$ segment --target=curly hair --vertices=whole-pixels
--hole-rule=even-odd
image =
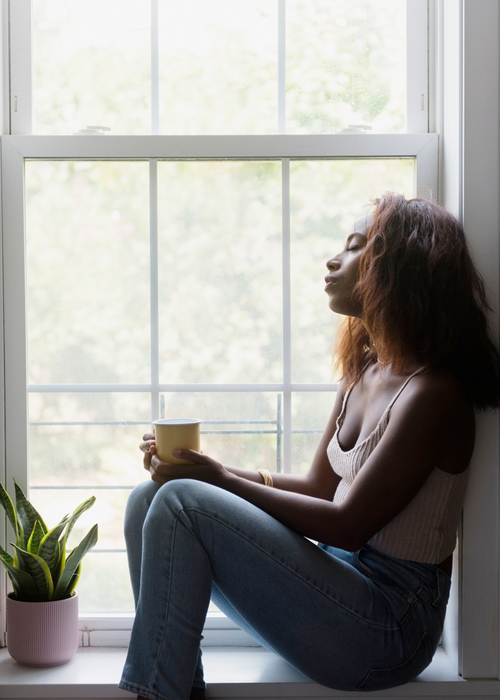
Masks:
[[[361,256],[358,282],[353,291],[362,304],[363,320],[351,317],[346,318],[337,343],[336,357],[343,376],[349,384],[358,381],[367,362],[367,350],[371,349],[382,363],[391,362],[396,373],[404,373],[412,359],[416,359],[423,365],[441,366],[455,375],[472,403],[479,409],[500,406],[500,356],[489,334],[487,316],[490,310],[482,279],[473,263],[463,228],[453,215],[437,204],[424,199],[407,200],[401,195],[389,193],[374,201],[375,208],[367,234],[367,242]]]

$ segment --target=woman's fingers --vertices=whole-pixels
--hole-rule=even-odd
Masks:
[[[173,456],[179,459],[188,460],[196,464],[208,464],[213,460],[209,457],[200,452],[195,451],[190,449],[176,449],[171,451]]]
[[[149,470],[151,475],[151,479],[157,483],[161,485],[165,484],[170,479],[167,477],[157,472],[153,466],[152,467],[151,465]]]
[[[144,469],[148,470],[149,471],[151,463],[151,459],[156,453],[156,448],[155,444],[151,444],[153,445],[150,445],[149,449],[144,452],[143,463]]]
[[[144,452],[149,451],[152,446],[156,446],[155,445],[154,435],[152,439],[145,440],[141,442],[139,446],[140,450]],[[144,438],[148,437],[145,434]]]
[[[165,462],[159,459],[154,452],[150,457],[150,464],[158,473],[173,476],[177,474],[178,468],[184,466]]]

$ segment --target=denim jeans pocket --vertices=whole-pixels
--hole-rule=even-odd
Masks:
[[[356,688],[357,691],[370,691],[383,690],[401,685],[411,680],[417,676],[430,664],[433,654],[432,644],[428,633],[424,632],[417,646],[409,658],[403,663],[393,667],[381,669],[374,669],[368,672],[364,679]]]

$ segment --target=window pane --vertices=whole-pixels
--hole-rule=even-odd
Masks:
[[[142,435],[151,428],[151,412],[150,395],[146,393],[110,393],[56,392],[29,393],[30,447],[30,483],[32,487],[61,487],[94,485],[100,487],[135,485],[143,476],[140,453],[138,447]]]
[[[130,613],[134,611],[134,605],[127,560],[125,554],[105,551],[101,552],[95,548],[86,555],[82,565],[82,574],[78,584],[79,608],[80,614],[101,613]]]
[[[160,134],[215,134],[276,133],[278,125],[277,104],[277,56],[278,44],[277,11],[278,3],[267,0],[250,0],[235,2],[231,0],[159,0]]]
[[[137,383],[150,381],[149,226],[149,164],[142,162],[101,162],[33,161],[26,164],[29,377],[31,383]]]
[[[48,519],[47,526],[52,527],[87,498],[93,495],[97,497],[94,506],[78,520],[70,536],[69,548],[77,545],[95,522],[99,523],[99,539],[94,551],[84,559],[84,573],[79,584],[80,611],[84,613],[99,610],[133,610],[133,605],[126,561],[123,527],[125,505],[132,486],[150,477],[142,466],[142,458],[138,446],[142,435],[150,429],[150,394],[132,393],[69,393],[29,393],[30,446],[30,496],[36,507]],[[115,587],[116,600],[107,600],[109,586]],[[106,581],[106,586],[96,585],[97,580]],[[111,572],[109,556],[114,562]]]
[[[292,395],[292,473],[305,474],[309,469],[319,441],[332,411],[336,398],[336,392],[297,392]]]
[[[150,17],[149,3],[142,0],[33,0],[34,78],[34,94],[36,134],[71,134],[91,126],[103,126],[118,134],[138,134],[150,132],[151,118],[150,96],[151,92]]]
[[[406,2],[402,0],[286,0],[287,18],[287,132],[292,133],[333,133],[353,125],[368,125],[376,132],[385,133],[405,131],[406,110]]]
[[[281,182],[279,163],[234,163],[229,162],[189,163],[158,163],[159,201],[159,299],[160,383],[226,383],[271,382],[282,381]]]
[[[386,191],[395,191],[414,197],[414,159],[395,159],[347,160],[295,161],[290,164],[291,216],[292,379],[293,383],[330,383],[335,380],[331,359],[333,344],[335,318],[329,308],[324,290],[325,262],[340,250],[351,227],[356,219],[366,213],[371,200]]]

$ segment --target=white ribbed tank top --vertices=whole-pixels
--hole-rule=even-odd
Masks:
[[[456,532],[463,505],[469,469],[457,474],[451,474],[435,467],[413,500],[391,521],[370,539],[368,543],[379,551],[393,557],[437,565],[445,559],[453,552],[456,542]],[[346,392],[341,412],[337,420],[337,429],[327,448],[327,453],[332,469],[341,477],[333,501],[336,505],[342,503],[357,474],[382,437],[388,425],[392,407],[410,380],[426,368],[420,368],[408,378],[387,407],[376,427],[366,439],[358,443],[350,450],[343,451],[338,440],[338,433],[344,421],[347,401],[353,387]]]

